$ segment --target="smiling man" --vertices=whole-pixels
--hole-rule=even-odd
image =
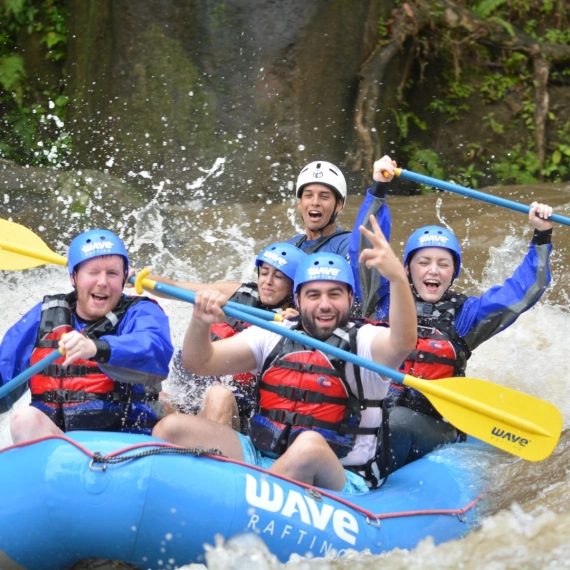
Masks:
[[[52,434],[75,430],[126,431],[149,433],[163,413],[157,398],[162,380],[168,376],[168,366],[172,353],[168,319],[156,302],[144,297],[128,297],[122,293],[128,272],[129,260],[123,242],[109,230],[95,229],[78,235],[70,244],[68,255],[68,269],[74,292],[47,296],[8,330],[0,346],[0,380],[3,385],[30,365],[34,364],[59,347],[65,354],[42,372],[30,378],[31,407],[18,409],[11,417],[11,432],[14,443]],[[0,401],[0,407],[5,411],[25,390],[25,385]]]
[[[391,229],[390,211],[386,204],[386,194],[389,182],[393,177],[396,163],[387,155],[374,162],[373,175],[374,184],[367,191],[365,198],[357,216],[353,231],[342,230],[336,222],[338,216],[345,207],[347,195],[347,184],[344,176],[338,167],[326,161],[315,161],[304,167],[299,174],[296,185],[296,196],[299,200],[298,205],[306,232],[298,235],[287,241],[309,254],[317,252],[326,253],[334,253],[346,258],[350,262],[355,280],[355,295],[358,302],[364,306],[364,316],[387,317],[389,298],[389,285],[387,279],[381,279],[378,272],[359,270],[358,259],[361,251],[371,245],[358,229],[362,224],[370,230],[369,219],[371,214],[375,217],[385,237],[389,242]]]
[[[384,459],[379,446],[382,421],[382,400],[386,395],[389,382],[376,373],[357,367],[275,333],[253,326],[230,338],[211,342],[211,326],[225,319],[222,307],[228,299],[217,290],[197,293],[195,308],[185,337],[182,354],[183,364],[197,375],[219,375],[261,370],[256,387],[256,404],[246,436],[204,418],[180,414],[168,415],[156,425],[152,434],[185,447],[218,448],[224,455],[308,484],[351,493],[361,493],[379,484],[379,470]],[[300,324],[286,321],[281,326],[300,329],[298,334],[312,336],[331,345],[393,368],[398,366],[416,342],[416,321],[413,300],[404,270],[372,216],[370,222],[373,231],[360,227],[372,245],[361,253],[360,262],[369,268],[375,268],[390,281],[392,299],[390,307],[392,322],[391,327],[375,326],[348,318],[355,288],[352,272],[344,257],[329,253],[315,253],[302,260],[296,271],[294,285],[295,300],[300,312]]]

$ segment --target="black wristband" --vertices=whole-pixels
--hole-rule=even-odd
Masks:
[[[545,245],[551,243],[552,231],[552,227],[551,229],[540,231],[536,229],[534,231],[532,242],[535,245]]]
[[[108,362],[111,356],[111,348],[108,342],[101,340],[94,340],[95,346],[96,344],[97,351],[95,355],[92,359],[97,362],[104,363]]]
[[[374,181],[369,191],[374,196],[380,198],[385,198],[390,183],[386,182]]]

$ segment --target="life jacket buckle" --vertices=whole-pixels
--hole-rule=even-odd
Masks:
[[[305,402],[306,396],[308,392],[305,390],[292,386],[282,385],[277,386],[277,394],[280,396],[292,401],[296,401]]]
[[[55,364],[53,368],[53,372],[54,373],[50,374],[57,378],[61,378],[62,377],[67,376],[66,370],[63,366],[59,364]]]

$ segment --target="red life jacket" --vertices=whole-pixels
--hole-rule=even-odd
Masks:
[[[418,321],[418,338],[416,347],[409,355],[400,368],[401,372],[425,379],[439,379],[465,375],[466,363],[471,353],[465,342],[458,334],[454,326],[456,312],[466,301],[468,297],[448,291],[441,300],[434,304],[417,301],[416,305]],[[403,406],[438,418],[442,418],[426,397],[415,389],[400,384],[392,383],[390,392],[399,393],[395,405]]]
[[[96,362],[89,360],[77,360],[65,368],[60,365],[66,359],[63,355],[40,373],[30,377],[30,387],[33,405],[41,410],[64,431],[71,429],[94,429],[103,430],[119,428],[126,412],[123,402],[132,401],[133,396],[121,389],[121,384],[114,381],[101,371]],[[64,334],[73,330],[73,318],[72,314],[77,302],[76,293],[65,295],[44,296],[36,344],[30,358],[32,366],[58,347],[58,342]],[[87,338],[97,339],[106,334],[114,334],[129,307],[147,298],[141,297],[122,298],[114,310],[98,321],[85,326],[83,333]],[[77,414],[77,408],[84,407],[86,403],[90,403],[89,409]]]
[[[435,328],[418,326],[418,338],[416,347],[408,356],[399,370],[406,374],[425,379],[431,379],[448,378],[456,375],[455,372],[457,364],[457,355],[456,348],[448,336]]]
[[[345,457],[353,448],[356,435],[377,435],[381,427],[359,428],[362,408],[382,406],[382,400],[364,400],[359,366],[354,366],[357,395],[353,393],[345,377],[344,362],[293,340],[282,338],[265,361],[257,387],[257,409],[250,421],[249,434],[254,445],[268,456],[280,456],[301,432],[310,429],[319,432],[339,458]],[[356,337],[359,327],[366,323],[362,322],[352,327],[338,328],[325,343],[356,354]]]

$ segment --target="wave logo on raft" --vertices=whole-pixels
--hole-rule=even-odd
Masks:
[[[311,267],[307,269],[308,276],[312,278],[322,277],[327,278],[333,277],[337,277],[340,273],[341,269],[329,267]]]
[[[83,246],[80,250],[86,255],[92,252],[100,250],[112,250],[114,244],[108,240],[104,242],[91,242]]]
[[[419,242],[420,244],[424,244],[428,242],[431,243],[446,244],[448,240],[449,239],[445,236],[441,235],[424,235],[419,238]]]
[[[323,177],[323,172],[320,170],[315,170],[313,173],[313,177],[319,179]]]
[[[271,251],[267,251],[269,252],[265,252],[262,258],[262,261],[266,259],[273,261],[273,262],[278,264],[279,266],[283,266],[287,265],[287,261],[285,259]]]
[[[529,443],[529,440],[516,435],[513,433],[507,432],[497,427],[493,427],[491,432],[493,436],[497,437],[499,439],[505,439],[510,442],[517,444],[522,447],[526,447]]]
[[[295,490],[289,490],[285,492],[283,488],[275,482],[271,483],[264,479],[259,480],[246,473],[246,500],[249,505],[258,509],[273,513],[279,514],[282,520],[260,521],[261,517],[255,514],[251,518],[249,526],[255,529],[257,525],[275,529],[275,525],[285,520],[284,528],[281,532],[281,537],[288,536],[292,533],[299,534],[299,542],[307,536],[307,543],[311,541],[306,530],[299,529],[299,522],[321,531],[331,528],[339,539],[351,545],[355,545],[359,529],[357,520],[351,513],[343,509],[336,508],[329,504],[322,504],[321,509],[314,499]],[[291,519],[291,523],[286,523],[287,519]]]
[[[317,383],[324,388],[329,388],[332,386],[332,382],[331,380],[324,377],[320,377],[317,379]]]

